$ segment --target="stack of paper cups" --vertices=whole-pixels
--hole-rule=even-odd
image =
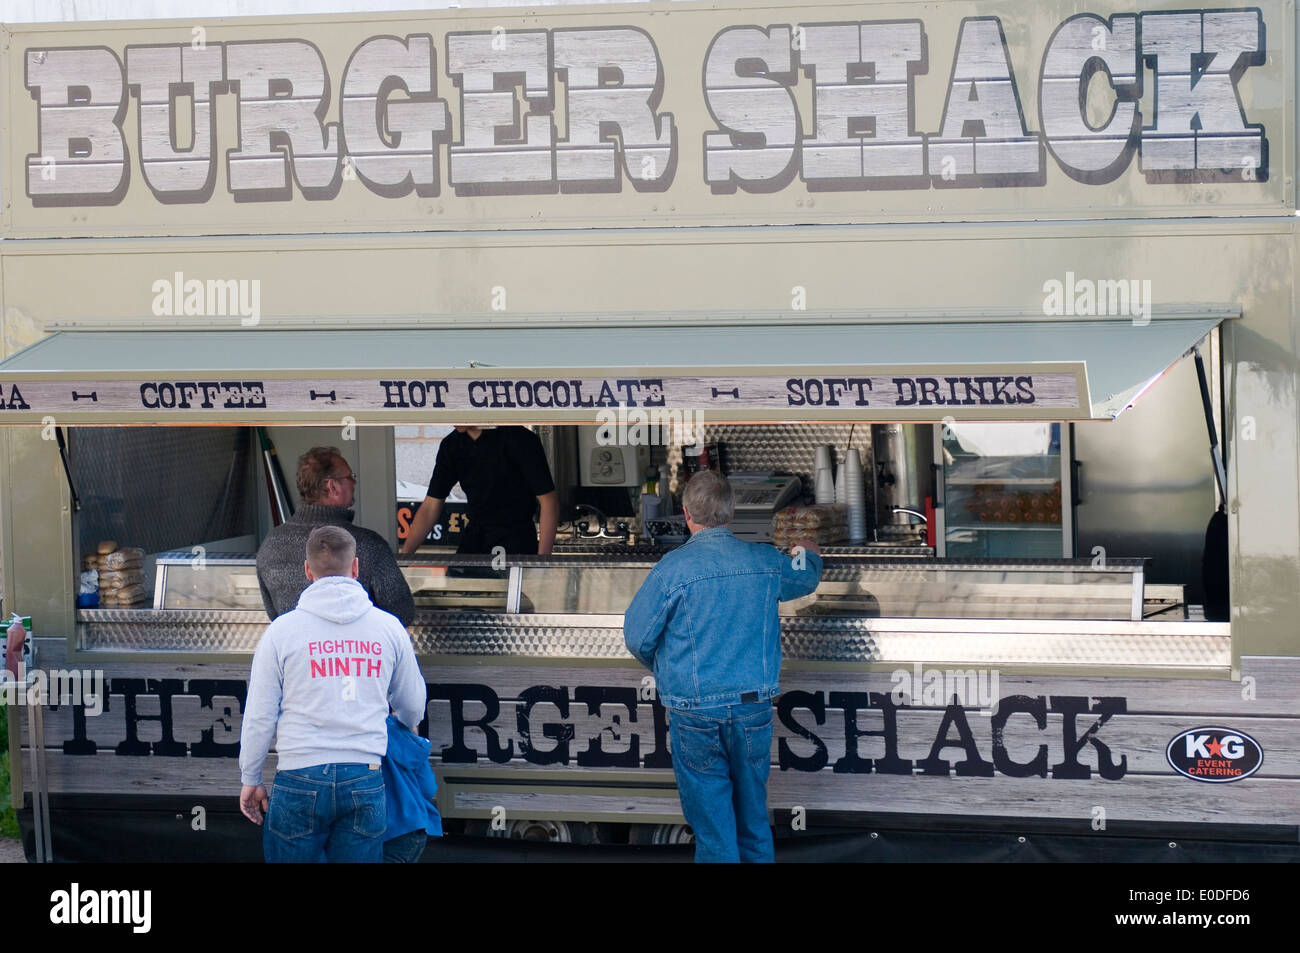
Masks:
[[[835,490],[831,470],[827,468],[818,468],[815,475],[815,499],[817,504],[832,504],[835,500]]]
[[[833,478],[831,447],[827,444],[815,448],[814,488],[816,504],[831,504],[835,502],[835,490]]]
[[[866,539],[866,514],[864,473],[860,454],[857,449],[849,449],[841,482],[845,484],[845,501],[848,505],[849,527],[849,537],[851,542],[860,542]]]

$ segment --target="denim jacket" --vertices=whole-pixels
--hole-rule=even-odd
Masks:
[[[660,703],[671,708],[700,708],[767,700],[778,694],[781,653],[777,603],[811,593],[818,585],[823,565],[819,555],[807,551],[798,569],[793,558],[770,545],[740,541],[724,526],[699,530],[685,545],[663,557],[648,576],[624,615],[624,640],[632,656],[654,672]]]

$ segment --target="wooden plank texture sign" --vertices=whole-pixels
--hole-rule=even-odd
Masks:
[[[1007,219],[1188,214],[1280,214],[1295,202],[1270,159],[1270,143],[1288,143],[1294,13],[1280,0],[1235,9],[1189,6],[1182,0],[1106,0],[1083,13],[1069,0],[1022,4],[967,0],[923,7],[899,2],[775,4],[760,0],[742,5],[616,6],[313,17],[292,21],[225,20],[5,28],[5,236],[192,234]]]
[[[871,673],[808,667],[782,673],[782,695],[775,700],[768,803],[776,824],[797,804],[813,811],[1034,818],[1072,823],[1086,836],[1101,804],[1108,820],[1176,824],[1296,825],[1300,820],[1300,801],[1294,795],[1300,764],[1291,742],[1300,713],[1299,670],[1293,658],[1244,658],[1243,674],[1279,688],[1270,701],[1245,700],[1238,680],[1002,675],[995,693],[941,691],[899,695],[899,686],[918,666]],[[449,817],[483,817],[506,796],[522,795],[517,816],[643,822],[677,816],[677,805],[648,800],[654,793],[673,798],[671,740],[666,711],[645,688],[644,669],[564,661],[539,667],[514,658],[463,665],[442,657],[422,660],[428,699],[420,732],[429,738]],[[95,662],[103,687],[94,709],[77,703],[54,706],[43,717],[51,788],[56,793],[227,795],[233,781],[247,688],[248,662],[197,662],[192,655],[185,663],[160,663],[145,681],[136,662]],[[1169,762],[1169,747],[1191,734],[1178,750],[1192,753],[1226,733],[1192,730],[1220,724],[1255,741],[1264,754],[1257,772],[1223,783],[1202,783]],[[44,639],[41,656],[49,666],[64,667],[64,640]],[[26,705],[13,708],[26,736]],[[1233,765],[1232,749],[1213,760]]]
[[[358,420],[402,419],[414,415],[430,420],[485,416],[495,419],[563,419],[603,424],[611,414],[642,414],[646,425],[659,425],[664,414],[687,412],[720,418],[785,419],[989,419],[1000,415],[1023,419],[1065,420],[1091,417],[1082,366],[1048,365],[1043,369],[1025,366],[916,368],[887,373],[825,374],[814,376],[725,375],[668,377],[512,374],[493,369],[491,376],[396,376],[323,379],[277,376],[227,378],[65,379],[7,374],[0,382],[0,423],[90,423],[122,417],[152,422],[273,421],[304,415],[349,415]]]

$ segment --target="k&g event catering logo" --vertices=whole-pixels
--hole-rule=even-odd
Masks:
[[[1170,741],[1166,752],[1169,763],[1179,773],[1194,780],[1212,783],[1223,783],[1241,780],[1256,772],[1262,763],[1262,748],[1255,739],[1239,731],[1223,727],[1201,727],[1182,732]]]

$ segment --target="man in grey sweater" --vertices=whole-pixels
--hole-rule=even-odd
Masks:
[[[384,538],[374,531],[353,525],[352,507],[357,477],[335,447],[313,447],[298,459],[297,484],[302,503],[291,517],[268,534],[257,554],[257,575],[267,615],[273,619],[294,609],[308,582],[303,573],[303,555],[308,536],[319,525],[339,525],[354,537],[360,569],[359,581],[375,606],[397,617],[405,627],[414,619],[415,607],[410,588]]]

